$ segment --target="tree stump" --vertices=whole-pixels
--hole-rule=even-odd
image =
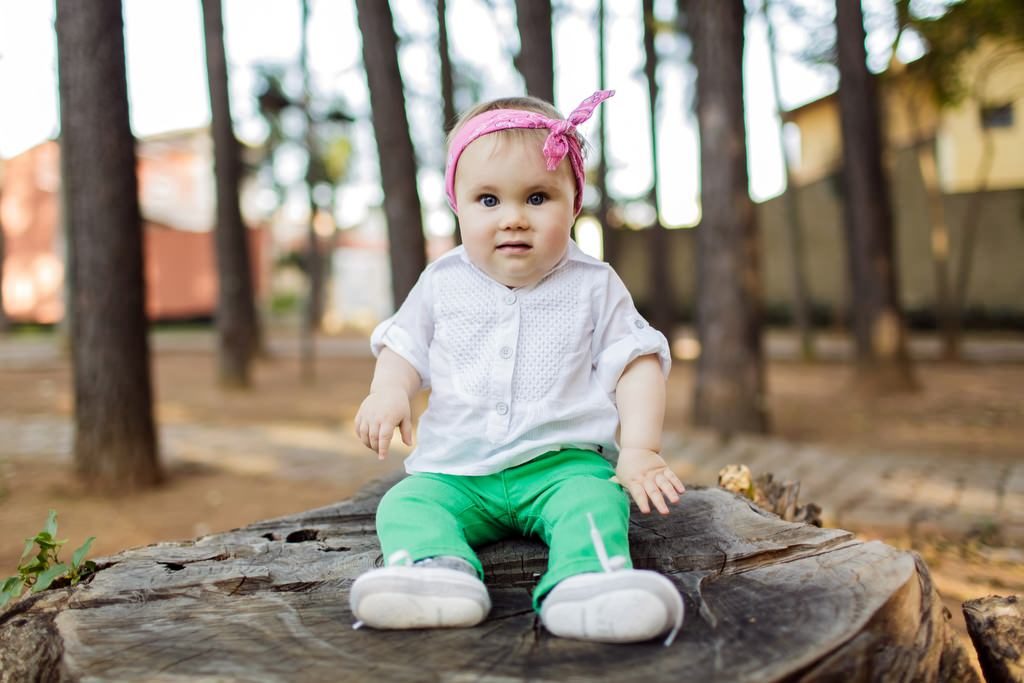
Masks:
[[[990,596],[964,602],[962,606],[968,631],[979,657],[979,662],[987,683],[1019,683],[1024,680],[1024,608],[1017,596]]]
[[[473,629],[393,632],[353,630],[347,592],[358,574],[382,563],[373,518],[379,497],[396,479],[377,481],[351,501],[194,540],[141,547],[99,560],[100,570],[88,584],[54,589],[20,600],[0,615],[0,680],[176,681],[199,678],[226,681],[536,681],[650,680],[703,681],[976,680],[919,556],[876,542],[861,542],[845,531],[786,522],[726,490],[695,488],[667,517],[633,514],[630,537],[635,566],[665,572],[683,593],[687,611],[683,629],[670,648],[659,643],[608,645],[559,639],[544,631],[531,608],[530,590],[546,565],[546,548],[528,540],[504,541],[481,551],[494,608],[486,621]]]

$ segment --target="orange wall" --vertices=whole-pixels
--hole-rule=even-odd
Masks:
[[[5,310],[12,319],[23,321],[54,322],[63,315],[62,291],[64,276],[64,260],[59,252],[61,240],[57,239],[58,226],[57,191],[59,186],[58,151],[56,143],[48,142],[4,162],[3,187],[0,196],[0,220],[5,234],[5,255],[2,286]]]
[[[5,235],[5,256],[2,281],[4,306],[11,319],[23,322],[54,323],[62,319],[64,275],[63,242],[59,218],[59,149],[55,142],[46,142],[4,163],[3,186],[0,196],[0,219]],[[179,230],[145,221],[145,250],[148,316],[153,319],[211,316],[216,308],[216,265],[212,233]],[[267,279],[262,272],[268,230],[249,230],[250,254],[257,296],[263,292]]]
[[[210,316],[216,308],[217,288],[215,251],[213,234],[208,232],[200,233],[181,231],[147,222],[145,236],[146,278],[147,282],[147,311],[150,318],[157,319]],[[261,238],[266,232],[249,230],[250,264],[262,263],[263,242]],[[262,291],[258,270],[254,268],[256,292]]]

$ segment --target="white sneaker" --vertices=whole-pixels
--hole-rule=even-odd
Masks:
[[[491,603],[485,585],[478,577],[456,569],[412,565],[408,566],[393,566],[369,571],[356,579],[350,593],[350,606],[358,621],[356,627],[364,624],[377,629],[400,629],[472,627],[481,622],[490,611]]]
[[[542,604],[541,621],[550,632],[557,636],[575,639],[613,643],[629,643],[649,640],[669,632],[665,645],[670,645],[682,624],[684,607],[678,591],[669,579],[659,573],[643,570],[618,570],[609,572],[580,574],[561,581],[549,593]]]

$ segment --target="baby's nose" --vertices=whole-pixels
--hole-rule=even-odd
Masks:
[[[506,230],[517,229],[524,229],[528,226],[524,212],[517,207],[513,206],[508,206],[502,214],[501,228]]]

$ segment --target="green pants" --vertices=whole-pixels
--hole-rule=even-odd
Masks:
[[[604,571],[592,541],[587,513],[591,513],[609,556],[621,555],[629,562],[628,530],[629,506],[627,495],[620,486],[610,480],[615,470],[602,456],[590,451],[569,449],[550,452],[522,465],[492,475],[469,476],[417,473],[402,480],[385,494],[378,508],[376,520],[384,558],[405,549],[413,561],[441,555],[456,556],[469,561],[483,579],[483,570],[474,548],[512,536],[538,537],[549,546],[549,567],[532,594],[535,610],[548,591],[565,578],[581,573]]]

